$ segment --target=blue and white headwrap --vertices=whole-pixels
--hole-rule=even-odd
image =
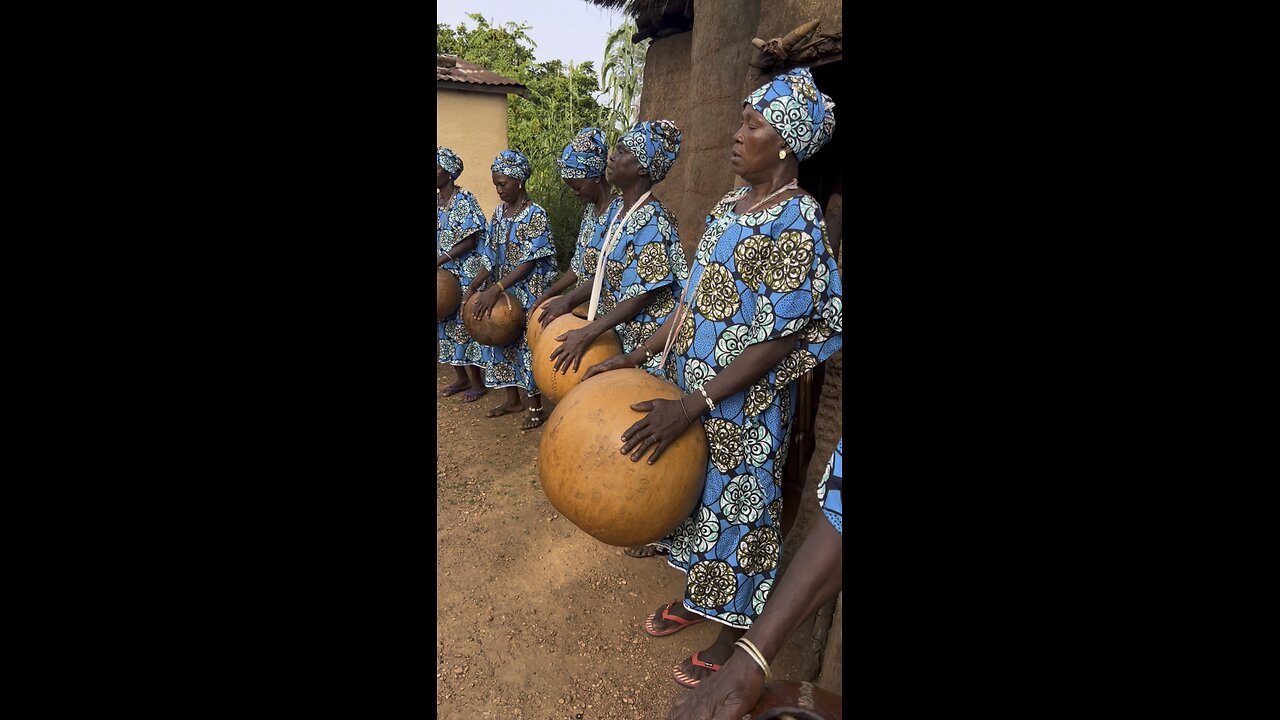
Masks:
[[[590,127],[582,129],[568,145],[566,145],[558,162],[561,177],[567,179],[580,179],[604,176],[608,151],[605,145],[605,135],[601,129]]]
[[[646,168],[654,184],[658,183],[667,175],[678,154],[682,137],[680,129],[670,120],[641,121],[620,138],[620,142],[633,153],[642,166]]]
[[[442,146],[437,146],[437,164],[448,173],[453,180],[457,180],[463,170],[463,163],[459,156],[450,149]]]
[[[503,150],[494,160],[491,170],[518,180],[527,180],[531,173],[531,167],[528,158],[519,151]]]
[[[834,104],[830,97],[818,91],[809,68],[796,68],[774,78],[768,83],[751,93],[744,101],[762,114],[767,122],[775,129],[801,162],[814,155],[830,140],[835,124],[833,112]]]

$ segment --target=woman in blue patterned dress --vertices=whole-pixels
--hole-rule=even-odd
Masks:
[[[630,406],[645,415],[624,433],[621,452],[654,464],[667,446],[700,419],[707,434],[710,455],[702,498],[690,517],[659,545],[669,549],[668,563],[687,574],[684,598],[655,611],[644,624],[647,634],[664,636],[711,619],[722,625],[715,643],[675,666],[674,675],[681,685],[696,686],[731,656],[735,642],[760,613],[773,585],[780,556],[781,485],[796,400],[795,380],[841,348],[841,284],[818,202],[797,186],[798,163],[817,152],[830,138],[834,125],[831,99],[818,91],[808,70],[799,68],[776,77],[747,97],[729,161],[734,171],[751,185],[730,191],[709,214],[687,282],[687,300],[654,335],[631,352],[591,367],[585,375],[642,364],[648,353],[660,355],[666,376],[688,394],[678,401],[655,399]]]
[[[484,246],[485,267],[479,271],[470,288],[469,293],[493,279],[493,285],[478,293],[473,310],[476,318],[488,317],[504,291],[509,291],[522,306],[527,316],[533,305],[533,300],[543,294],[555,269],[555,255],[549,218],[543,208],[531,202],[524,186],[532,171],[528,159],[519,152],[504,150],[496,158],[491,168],[494,186],[502,202],[495,210],[490,222],[488,242]],[[522,410],[517,387],[526,390],[530,402],[529,417],[520,427],[526,430],[538,427],[543,422],[541,400],[533,377],[530,352],[525,335],[522,331],[514,342],[502,347],[482,346],[481,354],[485,370],[484,382],[487,387],[506,389],[506,402],[491,409],[487,416],[495,417]]]
[[[473,194],[455,184],[463,169],[463,162],[451,149],[437,146],[437,239],[438,267],[449,271],[458,278],[462,293],[466,293],[475,275],[484,266],[479,249],[484,243],[487,229],[483,212]],[[461,309],[437,324],[437,346],[438,362],[453,365],[457,381],[442,392],[445,397],[465,391],[463,402],[472,402],[484,393],[480,345],[468,334],[459,314]]]
[[[600,292],[593,322],[557,337],[564,343],[551,352],[554,370],[562,373],[579,368],[583,353],[598,336],[611,329],[617,333],[624,352],[631,352],[638,343],[649,338],[675,306],[680,281],[688,278],[688,264],[679,240],[676,216],[652,194],[653,187],[664,179],[678,156],[683,133],[669,119],[653,122],[640,122],[620,138],[607,164],[607,180],[622,192],[607,208],[604,243],[609,244],[600,277]],[[595,282],[586,282],[557,302],[563,305],[549,308],[546,315],[553,316],[590,300]],[[629,557],[653,557],[655,547],[637,546],[624,550]],[[584,277],[595,281],[599,257],[593,257]],[[645,359],[648,371],[657,371],[657,357]]]
[[[766,670],[802,621],[836,598],[842,587],[842,528],[843,504],[842,438],[826,467],[818,488],[818,505],[827,521],[816,523],[795,555],[784,578],[780,579],[767,606],[741,639],[735,653],[712,678],[699,684],[696,691],[677,697],[667,720],[711,720],[717,717],[739,717],[754,707],[761,697],[770,671]]]
[[[610,185],[605,181],[605,167],[608,154],[603,131],[597,128],[584,128],[563,150],[558,163],[562,179],[575,195],[585,203],[578,237],[569,269],[533,303],[535,308],[548,299],[581,286],[593,271],[603,238],[611,197]],[[555,318],[572,310],[576,305],[569,304],[568,298],[562,297],[548,304],[531,322],[539,322],[544,327]]]
[[[651,194],[653,186],[662,181],[678,156],[682,133],[670,120],[640,122],[620,138],[608,164],[608,180],[623,193],[610,204],[605,239],[605,258],[595,319],[583,328],[571,330],[559,337],[564,343],[551,353],[556,371],[578,370],[582,355],[593,340],[611,328],[617,331],[624,353],[632,351],[642,341],[649,339],[674,308],[681,282],[688,278],[688,265],[679,239],[676,218],[665,205]],[[579,303],[590,300],[592,283],[585,283],[568,298]],[[656,358],[645,360],[650,370],[657,370]],[[586,270],[595,281],[597,265]]]

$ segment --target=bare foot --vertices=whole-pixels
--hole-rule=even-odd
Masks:
[[[521,430],[530,430],[539,427],[544,421],[543,414],[543,408],[530,408],[529,412],[529,416],[520,427]]]
[[[673,675],[678,683],[686,687],[696,687],[703,680],[707,679],[723,665],[732,654],[732,650],[725,652],[719,649],[718,645],[713,645],[711,648],[694,653],[691,657],[679,662],[673,669]]]
[[[476,401],[486,393],[486,390],[482,388],[479,389],[473,388],[464,392],[462,402],[465,403],[470,403]]]
[[[703,616],[690,612],[684,608],[681,601],[677,600],[666,606],[657,609],[646,619],[644,628],[646,633],[652,636],[657,637],[673,634],[689,626],[708,621]]]
[[[448,397],[458,393],[459,392],[470,389],[471,385],[470,380],[461,381],[446,387],[442,393],[442,397]]]
[[[493,418],[507,414],[519,412],[523,407],[517,402],[515,405],[502,405],[492,408],[487,414],[488,417]]]
[[[655,547],[647,545],[640,545],[642,546],[629,547],[624,552],[627,556],[636,558],[651,557],[657,554],[657,551]]]

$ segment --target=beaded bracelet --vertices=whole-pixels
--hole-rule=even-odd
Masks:
[[[687,410],[684,403],[684,396],[681,396],[680,402],[682,410],[686,416],[686,418],[691,426],[694,424],[691,418],[688,414]]]
[[[699,388],[699,390],[703,396],[710,410],[714,412],[715,406],[707,394],[705,388]]]
[[[735,646],[744,649],[747,653],[760,667],[764,673],[766,685],[772,682],[773,677],[770,667],[757,647],[749,640],[744,637],[735,642]]]

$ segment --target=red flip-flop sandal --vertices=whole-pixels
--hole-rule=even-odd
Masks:
[[[696,680],[685,675],[679,663],[673,668],[673,675],[676,682],[685,687],[691,688],[695,688],[700,684],[701,680]],[[722,666],[717,664],[701,661],[699,657],[699,653],[695,652],[690,659],[693,666],[705,668],[715,672],[720,670]]]
[[[665,631],[655,631],[652,623],[656,619],[659,612],[656,610],[646,619],[644,628],[647,634],[656,637],[666,636],[680,631],[694,624],[702,623],[707,621],[704,617],[696,620],[688,620],[671,614],[667,611],[677,602],[673,601],[660,610],[664,620],[673,621],[679,624]]]

